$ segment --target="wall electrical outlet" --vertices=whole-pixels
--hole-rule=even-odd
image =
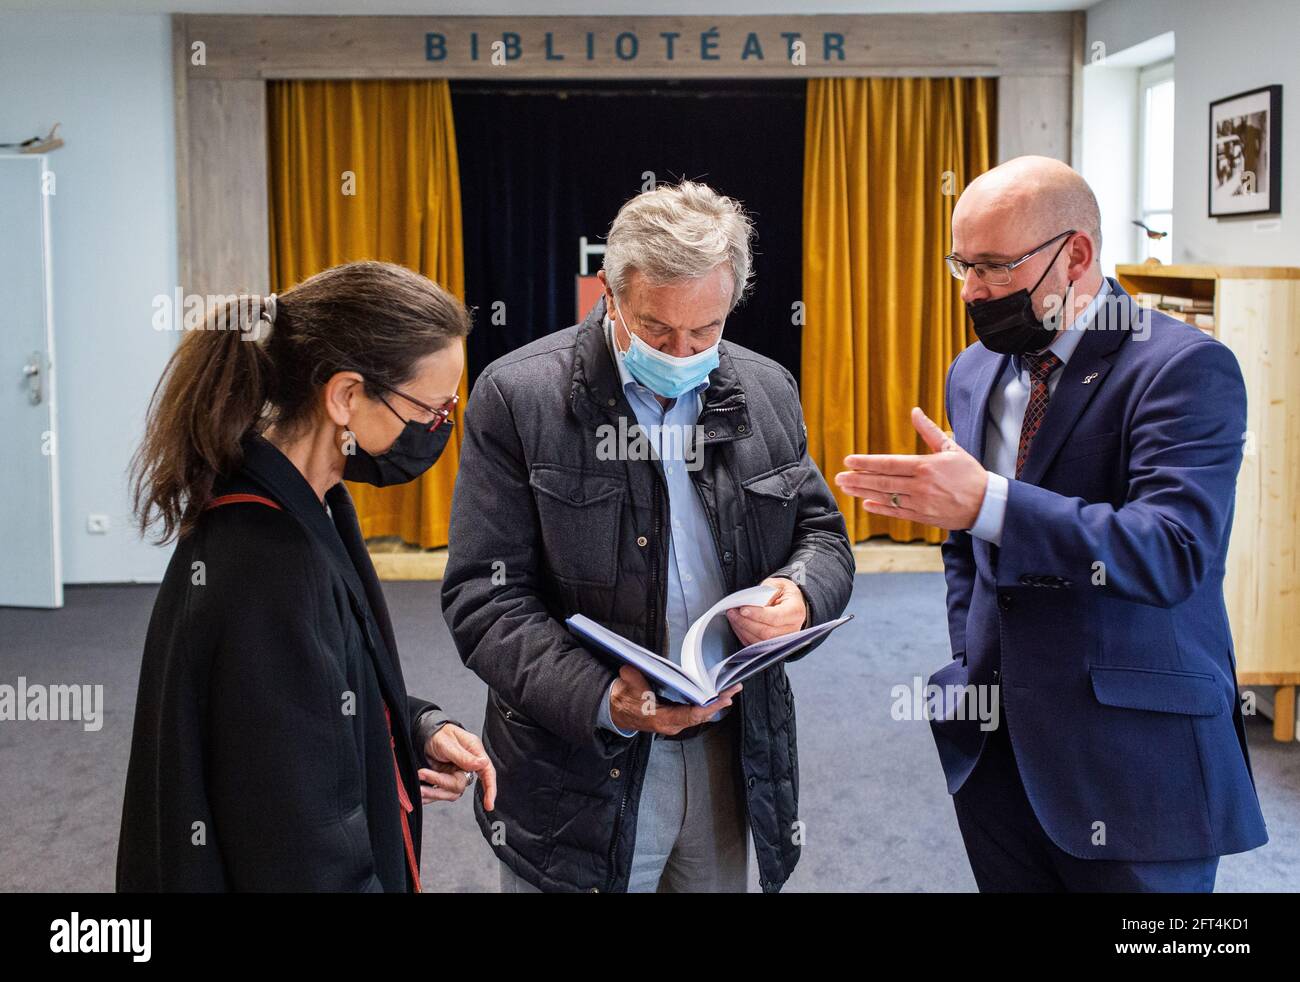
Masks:
[[[110,525],[110,521],[108,516],[104,514],[89,514],[87,521],[87,531],[92,534],[105,534],[109,531]]]

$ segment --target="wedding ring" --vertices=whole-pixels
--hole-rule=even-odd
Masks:
[[[896,493],[891,493],[890,498],[890,502],[891,506],[896,508],[900,507],[899,495]]]

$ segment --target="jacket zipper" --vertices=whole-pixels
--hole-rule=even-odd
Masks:
[[[649,592],[652,599],[651,619],[654,635],[654,649],[662,655],[663,639],[659,613],[662,590],[660,584],[661,504],[661,482],[656,470],[654,478],[654,489],[652,499],[652,509],[654,514],[653,539],[655,550],[652,566],[652,582],[656,587]],[[646,733],[638,733],[633,742],[632,753],[609,847],[606,892],[612,891],[616,875],[616,856],[619,837],[630,794],[631,783],[640,761],[640,748],[646,741]],[[653,733],[648,737],[653,740]]]
[[[697,423],[700,418],[709,413],[723,413],[737,411],[745,408],[745,403],[742,402],[732,406],[707,406],[701,411],[697,417]]]
[[[701,503],[702,508],[708,520],[716,554],[727,582],[729,590],[734,591],[735,587],[734,574],[729,574],[723,555],[720,534],[714,513],[710,510],[696,481],[692,477],[692,484]],[[718,413],[732,412],[745,408],[746,402],[742,398],[737,404],[730,406],[707,406],[703,407],[697,417],[697,425],[700,418],[711,412]]]
[[[750,789],[744,770],[745,699],[734,704],[739,712],[737,744],[738,757],[737,762],[744,790],[746,807],[746,819],[748,823],[752,812],[750,804]],[[692,483],[701,502],[702,507],[708,520],[715,547],[715,551],[722,566],[729,590],[734,591],[736,587],[734,572],[729,573],[722,555],[720,532],[717,527],[714,513],[711,512],[697,483],[692,478]],[[715,408],[710,411],[725,412],[741,408],[744,404],[740,406]],[[701,417],[710,409],[701,411]]]
[[[655,551],[652,568],[652,580],[656,588],[651,590],[655,650],[663,654],[663,636],[660,609],[666,587],[661,581],[660,563],[662,527],[662,480],[655,470],[652,504],[654,515],[654,535]],[[633,776],[640,762],[640,748],[646,741],[642,732],[634,740],[631,759],[613,830],[607,861],[608,868],[606,892],[612,891],[616,875],[615,865],[618,840],[627,806]],[[702,505],[709,520],[716,553],[721,563],[720,538],[714,520],[701,496]],[[746,404],[742,401],[732,406],[703,407],[696,420],[710,412],[730,412],[744,408]],[[740,721],[743,729],[744,716],[742,703]],[[724,575],[727,566],[723,563]],[[653,733],[648,736],[653,741]],[[696,486],[696,493],[701,494]]]

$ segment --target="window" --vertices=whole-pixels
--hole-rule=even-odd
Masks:
[[[1139,171],[1137,183],[1137,216],[1150,230],[1167,233],[1164,238],[1154,239],[1139,228],[1139,257],[1145,259],[1152,256],[1167,264],[1172,262],[1174,97],[1173,61],[1166,61],[1140,70],[1138,78],[1139,144]]]

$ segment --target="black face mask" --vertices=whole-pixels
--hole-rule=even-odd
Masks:
[[[967,303],[966,307],[978,339],[991,351],[1001,354],[1023,354],[1041,351],[1051,344],[1056,334],[1056,326],[1043,323],[1035,314],[1033,309],[1032,294],[1043,281],[1070,239],[1066,238],[1037,282],[1027,290],[1023,288],[1004,297]]]
[[[407,483],[419,477],[435,463],[447,445],[453,424],[450,418],[430,432],[427,423],[409,420],[390,448],[382,454],[373,455],[356,445],[346,459],[343,476],[346,480],[382,487]]]

